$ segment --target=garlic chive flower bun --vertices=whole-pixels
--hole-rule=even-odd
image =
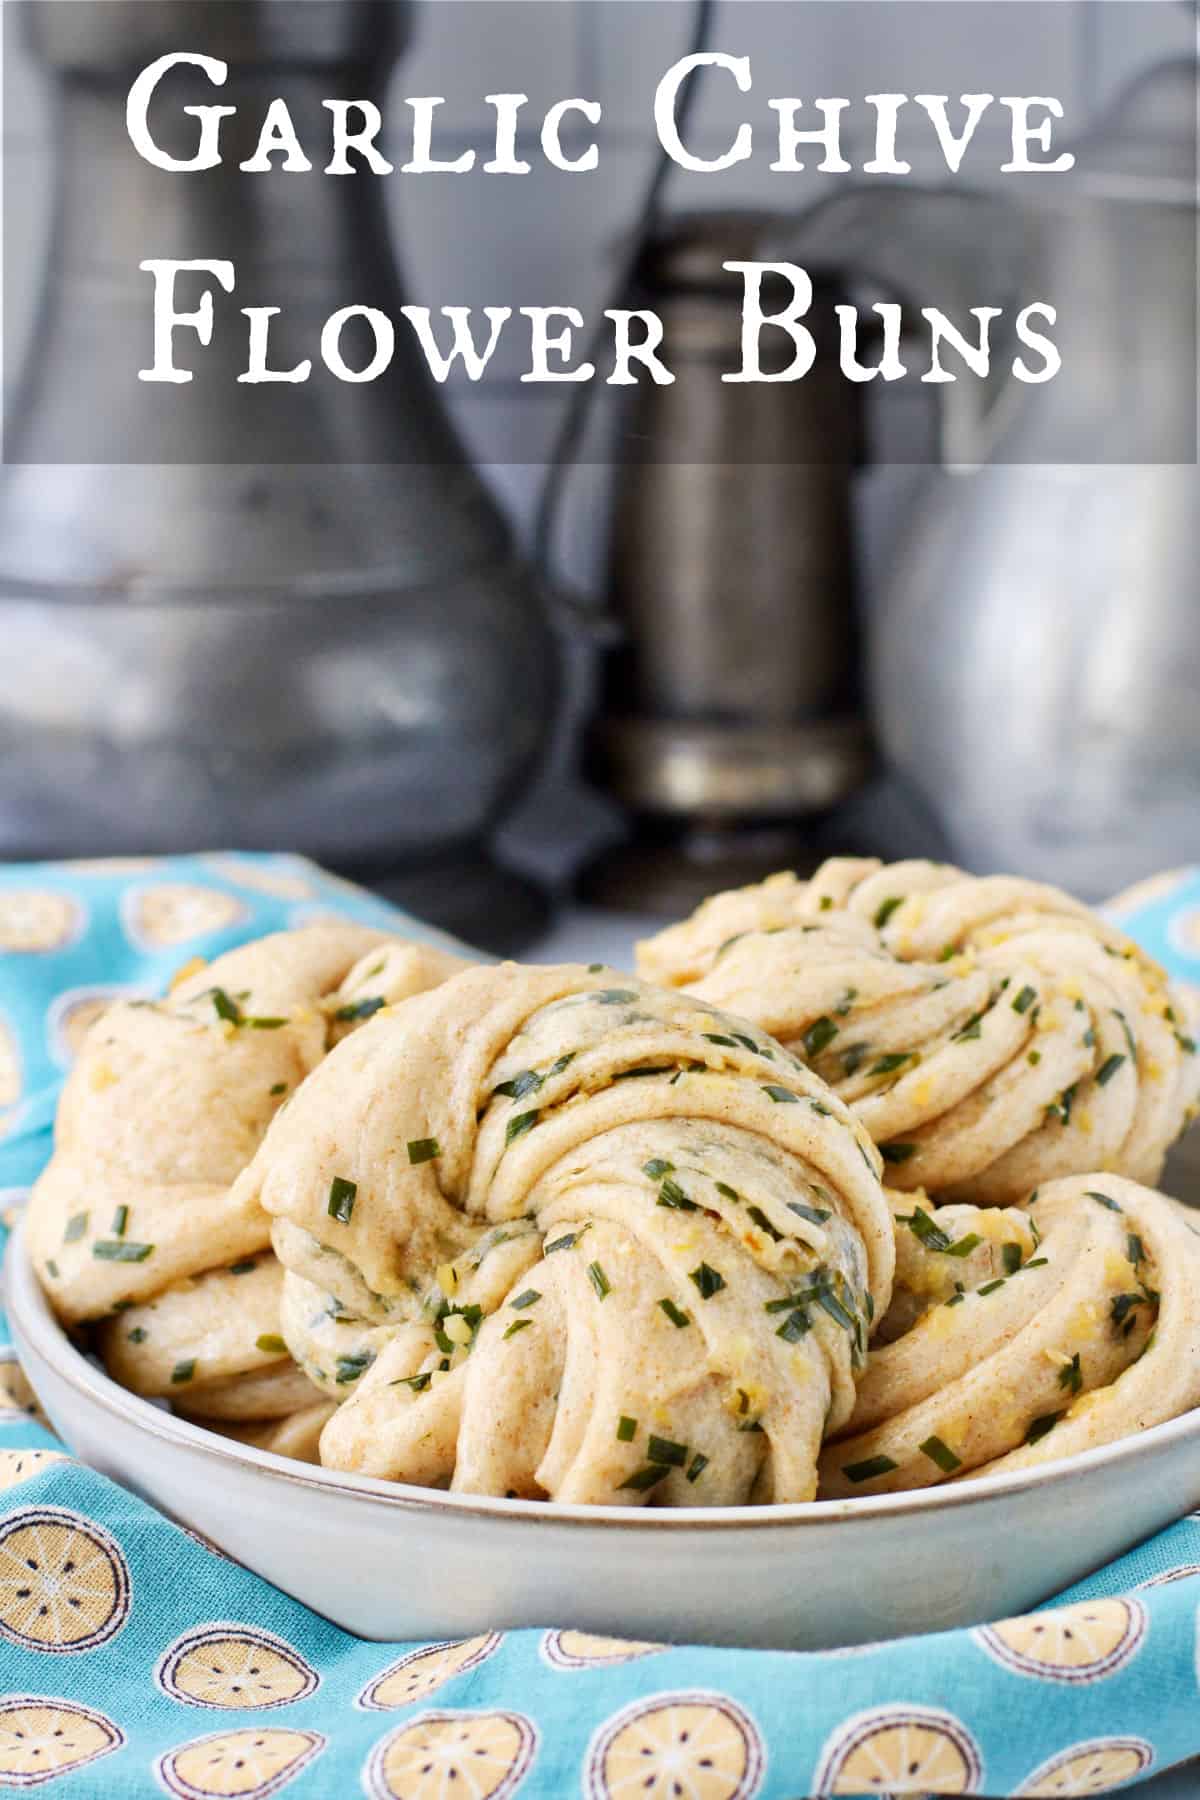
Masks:
[[[588,1503],[686,1506],[812,1499],[822,1435],[850,1421],[872,1315],[890,1305],[895,1240],[877,1153],[861,1125],[816,1075],[759,1031],[703,1002],[597,968],[507,966],[472,969],[372,1020],[328,1056],[271,1125],[239,1192],[273,1218],[275,1251],[287,1269],[281,1327],[298,1365],[339,1405],[321,1436],[321,1461],[339,1469],[468,1492]]]
[[[383,1008],[464,966],[458,959],[351,924],[326,924],[268,936],[186,971],[163,1001],[121,1001],[107,1009],[88,1032],[59,1102],[54,1155],[32,1192],[25,1227],[30,1254],[57,1314],[68,1325],[98,1322],[97,1346],[114,1378],[139,1394],[161,1399],[222,1429],[261,1428],[259,1440],[275,1448],[283,1422],[325,1403],[287,1351],[280,1324],[283,1273],[270,1248],[270,1222],[242,1177],[270,1123],[335,1043]]]
[[[1200,1235],[1182,1205],[1125,1179],[1098,1174],[1053,1181],[1020,1207],[981,1209],[963,1205],[931,1206],[923,1196],[895,1197],[898,1261],[892,1306],[882,1320],[849,1425],[837,1428],[821,1459],[821,1496],[835,1498],[924,1487],[954,1478],[1024,1469],[1127,1437],[1200,1404]]]
[[[771,1033],[828,1081],[882,1149],[891,1185],[984,1204],[1008,1205],[1048,1180],[1097,1169],[1156,1183],[1168,1149],[1193,1116],[1200,1091],[1200,1063],[1186,1004],[1159,966],[1099,915],[1052,887],[1009,877],[975,878],[945,864],[830,860],[807,882],[782,873],[755,887],[716,895],[688,919],[638,946],[642,976],[733,1009]]]

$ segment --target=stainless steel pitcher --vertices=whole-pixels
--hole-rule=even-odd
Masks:
[[[959,382],[944,468],[931,473],[869,623],[869,675],[876,726],[890,760],[930,802],[956,858],[977,869],[1012,867],[1097,898],[1156,868],[1200,858],[1200,490],[1196,466],[1196,69],[1190,60],[1159,66],[1132,84],[1081,144],[1065,203],[1044,179],[1030,213],[996,197],[892,190],[849,197],[842,211],[858,255],[915,300],[956,279],[965,305],[993,300],[997,287],[980,278],[981,258],[1008,260],[1010,289],[1031,298],[1046,286],[1057,295],[1065,373],[1042,386],[1007,386],[985,414],[973,408],[978,385]],[[946,260],[933,276],[921,252],[952,206],[959,214],[940,234]],[[809,237],[848,251],[835,203]]]
[[[156,390],[130,427],[151,330],[143,257],[227,256],[237,264],[238,302],[286,300],[274,366],[309,355],[322,320],[349,300],[367,300],[395,315],[403,301],[378,181],[240,175],[269,94],[285,93],[292,116],[317,139],[325,93],[378,94],[408,34],[409,9],[368,0],[312,0],[306,5],[207,0],[95,4],[42,0],[26,14],[35,52],[54,79],[60,121],[57,218],[35,345],[8,429],[0,517],[0,856],[170,851],[217,844],[298,849],[365,873],[424,868],[439,855],[466,860],[471,879],[422,885],[420,899],[467,931],[494,935],[504,882],[481,856],[482,839],[530,768],[552,714],[556,662],[535,579],[459,443],[415,343],[401,333],[389,378],[364,388],[312,382],[280,390],[238,386],[246,342],[217,334],[192,387]],[[142,163],[125,140],[124,96],[135,73],[163,51],[185,46],[229,61],[222,103],[240,105],[221,169],[172,177]],[[215,98],[203,75],[181,69],[155,131],[196,130],[180,107]]]

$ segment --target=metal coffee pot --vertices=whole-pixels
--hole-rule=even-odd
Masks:
[[[459,443],[415,343],[401,333],[388,379],[369,386],[239,387],[246,343],[216,336],[191,387],[137,389],[151,339],[146,257],[228,256],[237,266],[238,302],[287,299],[274,366],[287,368],[309,353],[322,320],[349,301],[368,301],[395,316],[402,302],[379,180],[241,175],[269,95],[283,92],[299,129],[318,133],[323,95],[377,96],[407,36],[408,9],[365,1],[136,0],[136,4],[38,0],[26,13],[32,47],[57,88],[60,149],[55,227],[35,343],[9,423],[0,507],[0,857],[180,850],[219,844],[301,850],[363,875],[389,874],[393,891],[466,932],[502,941],[506,907],[520,898],[483,854],[484,836],[529,770],[553,712],[554,656],[535,581]],[[221,168],[179,176],[155,170],[134,154],[125,135],[125,94],[140,68],[181,45],[228,61],[221,102],[239,106]],[[204,75],[181,69],[155,130],[177,155],[193,154],[183,104],[215,99]]]
[[[952,419],[945,467],[930,474],[871,616],[869,670],[876,728],[893,764],[926,799],[945,830],[950,854],[973,868],[1014,868],[1098,898],[1155,869],[1200,858],[1200,492],[1196,466],[1196,71],[1186,61],[1159,66],[1130,86],[1076,150],[1077,166],[1061,203],[1046,180],[1022,230],[1024,268],[1009,281],[1029,297],[1050,289],[1058,309],[1064,372],[1043,386],[1007,386],[983,416]],[[950,246],[960,270],[974,257],[968,305],[982,300],[978,257],[994,254],[1017,209],[986,196],[965,205],[963,195],[876,192],[843,210],[856,251],[909,291],[935,283],[910,275],[905,258],[951,204],[959,207]],[[816,233],[843,262],[849,246],[834,206]]]

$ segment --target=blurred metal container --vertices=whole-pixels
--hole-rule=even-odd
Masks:
[[[591,738],[594,775],[635,815],[635,843],[605,859],[589,885],[607,898],[671,906],[739,871],[804,855],[802,821],[831,807],[864,780],[872,759],[860,711],[850,476],[859,455],[857,399],[829,354],[830,290],[821,295],[807,323],[818,337],[818,359],[802,384],[728,384],[718,376],[739,363],[742,281],[721,264],[761,256],[765,239],[781,230],[778,215],[742,212],[679,214],[647,244],[637,272],[635,304],[651,305],[664,322],[664,358],[677,378],[672,385],[641,384],[621,432],[607,597],[626,634],[606,669],[603,716]],[[764,339],[764,367],[784,367],[793,349],[784,332]],[[791,298],[783,282],[777,297],[763,284],[767,312]]]
[[[280,304],[274,367],[312,356],[324,318],[348,302],[375,304],[395,318],[402,303],[380,179],[241,174],[271,96],[283,93],[303,141],[328,142],[324,94],[378,96],[408,33],[409,9],[368,0],[108,0],[38,0],[25,10],[32,46],[56,83],[59,123],[57,218],[35,344],[9,424],[0,504],[0,856],[172,851],[213,843],[301,850],[362,872],[417,870],[448,856],[458,874],[420,890],[461,929],[494,934],[510,885],[483,857],[482,840],[532,765],[553,711],[557,668],[535,581],[457,439],[416,343],[401,331],[388,377],[364,387],[317,379],[268,389],[238,385],[246,337],[219,329],[189,387],[139,387],[135,373],[150,360],[150,290],[141,259],[224,255],[237,266],[236,305]],[[230,79],[218,93],[197,70],[175,70],[153,116],[156,136],[181,156],[194,150],[197,124],[180,115],[187,101],[239,106],[223,128],[224,165],[212,171],[171,176],[140,160],[125,137],[124,98],[134,74],[160,53],[182,47],[227,59]]]

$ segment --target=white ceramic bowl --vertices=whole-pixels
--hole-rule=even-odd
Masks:
[[[453,1638],[495,1628],[562,1625],[641,1639],[788,1648],[841,1646],[980,1622],[1026,1610],[1200,1503],[1200,1410],[1116,1444],[1038,1469],[906,1494],[774,1507],[681,1510],[572,1506],[460,1496],[317,1469],[224,1439],[153,1406],[114,1384],[72,1346],[47,1305],[17,1228],[6,1261],[6,1301],[18,1354],[57,1430],[77,1456],[136,1492],[287,1592],[361,1637],[404,1640]]]

